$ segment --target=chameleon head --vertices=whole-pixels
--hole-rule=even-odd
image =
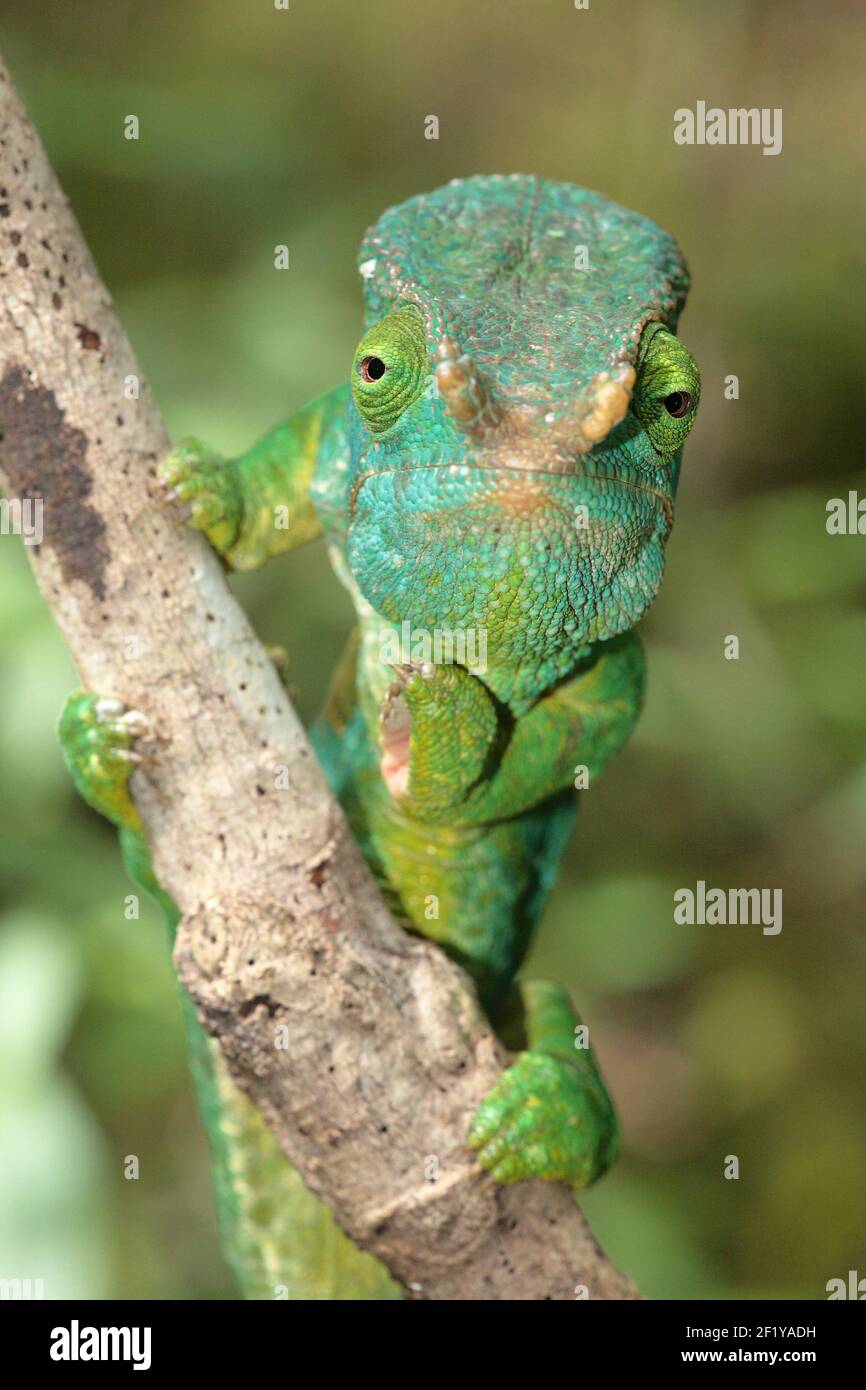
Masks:
[[[682,446],[695,417],[700,391],[698,367],[674,333],[687,290],[687,271],[675,242],[654,224],[587,190],[518,176],[461,180],[387,212],[361,247],[369,323],[352,366],[353,413],[348,558],[356,582],[371,606],[387,620],[426,628],[474,626],[484,629],[489,660],[503,665],[533,662],[549,674],[565,669],[575,650],[633,627],[656,595],[671,524]]]

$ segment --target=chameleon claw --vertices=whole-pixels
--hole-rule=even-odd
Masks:
[[[114,749],[114,755],[120,760],[132,764],[142,764],[148,761],[143,755],[133,750],[121,748]]]
[[[122,716],[126,710],[126,706],[121,702],[113,698],[101,697],[95,703],[93,707],[95,716],[98,721],[103,722]]]
[[[169,485],[164,479],[157,475],[148,481],[148,492],[157,510],[164,510],[172,506],[180,499],[175,487]]]
[[[164,479],[158,476],[151,483],[149,490],[156,509],[160,511],[171,511],[185,524],[192,517],[192,497],[186,496],[181,490],[184,483],[170,484]]]
[[[402,683],[394,682],[388,687],[380,709],[380,725],[386,729],[390,729],[397,725],[408,728],[410,721],[407,707],[401,698],[405,687]]]
[[[129,732],[134,737],[145,737],[151,732],[150,725],[145,716],[136,710],[129,710],[118,718],[116,722]]]
[[[269,659],[278,672],[283,673],[289,662],[289,652],[284,646],[276,644],[266,644],[265,649],[267,655]]]
[[[400,663],[388,662],[388,664],[394,672],[397,678],[396,682],[392,683],[392,688],[399,692],[403,686],[409,683],[418,673],[417,667],[410,663]]]
[[[128,734],[134,738],[145,737],[151,733],[151,726],[145,716],[137,710],[129,709],[122,701],[109,697],[99,697],[92,706],[97,723],[111,725],[117,730]]]
[[[436,673],[436,667],[432,662],[397,663],[389,662],[388,664],[395,673],[397,680],[391,688],[392,690],[396,685],[396,693],[420,676],[423,680],[430,680],[434,678]]]

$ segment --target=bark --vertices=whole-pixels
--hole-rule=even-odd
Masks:
[[[168,440],[156,406],[51,168],[4,69],[0,68],[0,257],[3,329],[0,339],[0,466],[9,499],[44,499],[44,542],[29,550],[37,578],[86,685],[144,712],[155,733],[156,757],[132,779],[160,881],[184,912],[175,955],[179,973],[239,1085],[254,1099],[285,1152],[351,1237],[378,1256],[415,1296],[436,1299],[573,1299],[582,1285],[593,1298],[635,1298],[636,1290],[601,1253],[569,1192],[560,1185],[533,1183],[498,1189],[463,1144],[468,1120],[506,1062],[465,976],[437,948],[404,932],[388,916],[272,665],[224,582],[220,565],[203,540],[153,505],[148,486]],[[289,1052],[275,1046],[277,1025],[287,1025]],[[132,379],[140,383],[139,399],[128,399]],[[276,789],[285,768],[289,790]]]

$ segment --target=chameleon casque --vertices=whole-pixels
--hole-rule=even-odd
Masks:
[[[576,1016],[563,990],[551,983],[513,983],[573,823],[577,767],[592,781],[629,736],[641,705],[644,663],[634,628],[659,589],[685,437],[695,418],[701,386],[695,361],[674,334],[689,282],[677,243],[649,220],[579,187],[516,175],[463,179],[386,211],[359,251],[367,322],[347,382],[302,408],[235,460],[224,461],[196,440],[184,441],[160,466],[161,486],[232,568],[245,571],[324,532],[336,572],[354,599],[359,623],[312,736],[319,758],[391,906],[405,926],[438,942],[471,973],[489,1018],[518,1055],[468,1126],[468,1143],[499,1182],[540,1178],[587,1186],[610,1165],[617,1147],[616,1117],[590,1050],[575,1046]],[[382,1265],[352,1245],[293,1172],[185,1004],[196,1083],[211,1142],[220,1219],[227,1252],[247,1296],[376,1299],[402,1296]],[[126,864],[176,926],[177,910],[155,882],[137,813],[127,789],[143,720],[111,699],[80,691],[68,700],[59,728],[67,763],[84,798],[119,826]],[[480,633],[487,648],[484,664],[392,658],[406,623],[412,633]],[[275,526],[275,509],[288,507],[289,527]]]

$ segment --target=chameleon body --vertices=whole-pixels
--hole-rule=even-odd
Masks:
[[[593,192],[520,175],[461,180],[388,211],[367,235],[359,254],[367,324],[346,383],[311,403],[228,463],[196,440],[185,441],[160,466],[162,486],[230,566],[245,571],[324,532],[336,573],[352,594],[359,623],[313,735],[318,755],[390,904],[407,928],[434,939],[472,974],[484,1009],[518,1056],[466,1127],[479,1162],[503,1183],[538,1177],[585,1187],[608,1167],[617,1147],[617,1122],[591,1050],[578,1045],[578,1020],[564,992],[553,983],[513,983],[572,826],[575,781],[590,785],[630,733],[642,703],[643,659],[634,628],[659,589],[682,451],[700,396],[698,368],[674,334],[688,283],[676,242],[652,223]],[[189,1010],[193,1060],[211,1141],[225,1243],[248,1295],[269,1296],[281,1284],[295,1297],[399,1297],[381,1265],[352,1247],[281,1157],[251,1106],[235,1091]],[[177,910],[156,885],[128,784],[141,717],[91,693],[72,695],[60,724],[66,758],[82,795],[119,825],[128,868],[160,901],[171,926]]]

